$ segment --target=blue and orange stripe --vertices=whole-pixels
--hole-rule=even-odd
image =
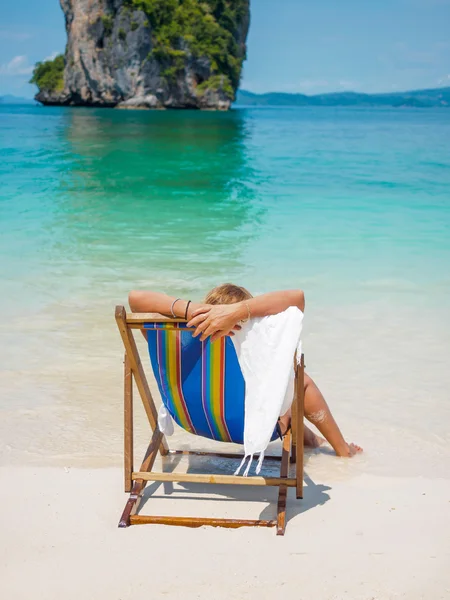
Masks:
[[[204,411],[213,439],[221,441],[232,441],[227,426],[225,416],[225,348],[226,338],[223,337],[212,343],[208,341],[204,343],[202,355],[202,402]]]
[[[156,327],[157,331],[157,348],[159,375],[162,387],[167,399],[175,414],[176,419],[183,428],[191,433],[196,434],[183,393],[182,383],[181,362],[181,333],[178,327],[174,327],[175,324],[167,324],[161,323]]]

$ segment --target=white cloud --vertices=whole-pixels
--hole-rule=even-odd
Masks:
[[[27,56],[23,55],[18,55],[12,59],[9,63],[6,63],[0,66],[0,74],[3,75],[9,76],[24,75],[28,75],[32,73],[34,67],[31,65],[29,65]]]
[[[55,51],[50,54],[52,55],[50,55],[45,58],[44,58],[43,62],[50,60],[54,60],[60,53],[60,52]]]
[[[450,74],[448,74],[438,80],[438,85],[441,85],[446,86],[450,85]]]

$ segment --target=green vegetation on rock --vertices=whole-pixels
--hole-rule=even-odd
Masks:
[[[233,97],[233,90],[232,86],[228,77],[224,75],[212,75],[212,76],[197,86],[196,91],[197,95],[201,96],[208,90],[219,91],[217,90],[222,90],[226,96],[228,96],[231,100]]]
[[[51,92],[61,91],[64,87],[64,59],[63,55],[58,55],[52,60],[47,60],[43,62],[37,62],[34,68],[30,83],[36,84],[40,91]]]
[[[113,25],[113,18],[109,15],[102,15],[101,18],[106,36],[110,35],[112,33]]]
[[[163,65],[162,75],[168,79],[174,79],[184,67],[189,56],[208,59],[212,76],[199,84],[199,92],[203,93],[208,87],[214,86],[216,90],[221,89],[231,98],[239,83],[242,64],[245,57],[241,55],[236,39],[241,23],[245,19],[248,6],[248,0],[126,0],[126,4],[145,13],[151,26],[154,46],[153,54]]]

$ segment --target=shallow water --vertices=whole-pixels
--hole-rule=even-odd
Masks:
[[[365,470],[375,473],[443,476],[447,474],[450,413],[449,404],[450,294],[450,112],[446,110],[242,109],[223,114],[190,112],[152,112],[0,106],[0,271],[2,283],[0,438],[2,462],[77,464],[119,464],[122,445],[122,349],[113,318],[114,304],[125,302],[129,288],[152,288],[198,299],[212,286],[227,279],[243,284],[256,293],[279,288],[303,287],[307,297],[305,347],[307,368],[324,392],[346,436],[364,446],[366,453],[349,464],[322,453],[308,455],[308,470],[338,477]],[[149,430],[139,418],[139,436],[143,443]],[[179,443],[191,444],[191,436],[176,433]]]

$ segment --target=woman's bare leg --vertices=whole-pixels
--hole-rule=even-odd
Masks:
[[[311,448],[318,448],[327,441],[320,436],[317,435],[310,429],[304,424],[303,426],[304,438],[304,446]],[[284,415],[279,418],[279,422],[281,427],[281,432],[284,434],[287,430],[289,426],[291,419],[291,409],[289,409]]]
[[[325,439],[317,435],[310,429],[304,424],[304,447],[316,448],[320,447],[322,444],[327,443]]]
[[[345,440],[322,394],[312,379],[305,372],[305,395],[304,399],[305,407],[305,417],[312,423],[313,423],[334,449],[337,455],[343,457],[350,457],[363,449],[355,444],[348,444]],[[304,439],[305,445],[309,446],[318,447],[322,440],[306,427],[304,428]],[[291,410],[280,418],[282,430],[286,429],[291,417]]]
[[[354,444],[348,444],[345,440],[321,392],[312,379],[305,373],[305,416],[309,421],[315,425],[320,432],[327,440],[333,448],[338,456],[344,457],[348,457],[362,451],[362,448]]]

